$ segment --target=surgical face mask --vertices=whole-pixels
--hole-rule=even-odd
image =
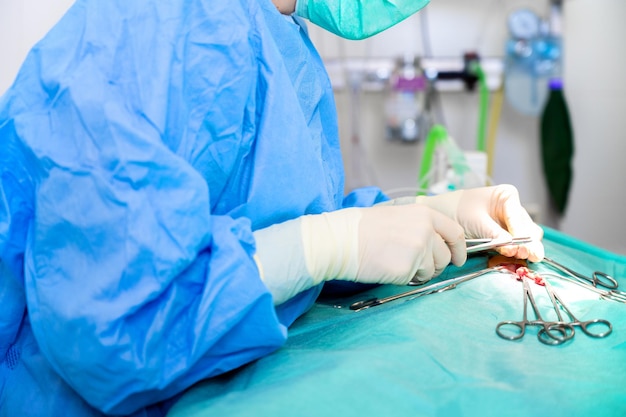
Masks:
[[[341,37],[354,40],[360,40],[374,35],[400,22],[418,11],[428,4],[430,0],[297,0],[296,7],[296,14],[307,19],[313,23]]]

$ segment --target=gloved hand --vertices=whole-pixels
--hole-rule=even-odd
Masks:
[[[456,221],[464,228],[466,238],[488,238],[509,240],[513,237],[531,237],[534,241],[528,244],[516,246],[505,246],[497,249],[502,255],[537,262],[542,260],[544,256],[544,248],[541,242],[543,231],[538,225],[534,223],[526,211],[521,205],[517,189],[511,185],[499,185],[495,186],[461,190],[435,196],[428,196],[410,197],[392,200],[390,204],[420,203],[436,210]]]
[[[359,282],[403,285],[414,279],[425,281],[440,273],[451,262],[459,266],[465,262],[467,256],[463,230],[455,221],[423,205],[411,204],[398,206],[377,206],[369,208],[353,208],[315,215],[304,216],[254,232],[257,245],[256,260],[263,280],[274,297],[274,303],[280,304],[297,294],[326,280],[340,279]]]

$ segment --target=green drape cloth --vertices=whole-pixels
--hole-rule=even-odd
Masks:
[[[407,288],[385,286],[344,299],[320,300],[311,311],[292,326],[286,346],[273,354],[227,375],[200,383],[186,393],[167,417],[249,416],[412,416],[622,416],[626,415],[626,304],[599,299],[595,294],[559,280],[550,281],[579,319],[605,318],[613,323],[613,333],[604,339],[590,338],[577,329],[574,339],[560,346],[546,346],[537,340],[537,328],[528,328],[525,338],[516,342],[500,339],[494,331],[498,321],[522,319],[522,290],[520,282],[506,275],[493,273],[459,285],[456,289],[411,300],[400,300],[359,312],[348,310],[349,303],[372,295],[381,296],[402,292]],[[615,276],[626,290],[626,258],[606,251],[546,228],[546,255],[582,273],[601,270]],[[449,268],[440,279],[451,278],[462,273],[479,269],[486,265],[486,257],[472,258],[464,268]],[[543,288],[530,283],[545,318],[551,318],[550,304]],[[542,264],[534,264],[538,270],[553,271]]]

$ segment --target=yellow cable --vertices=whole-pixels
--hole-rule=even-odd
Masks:
[[[501,115],[504,96],[504,83],[502,80],[500,87],[494,92],[489,119],[489,125],[487,143],[487,172],[488,178],[493,178],[493,162],[495,154],[496,139],[498,127]]]

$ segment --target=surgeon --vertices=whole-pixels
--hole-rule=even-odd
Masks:
[[[286,340],[288,327],[312,306],[326,281],[406,285],[410,280],[426,281],[449,265],[465,263],[465,237],[532,236],[536,240],[526,246],[501,248],[502,254],[539,261],[543,256],[542,232],[522,208],[515,188],[507,185],[453,192],[442,196],[389,201],[377,188],[363,188],[343,196],[344,181],[333,92],[322,63],[299,16],[281,14],[270,0],[137,0],[130,2],[78,0],[61,20],[29,53],[13,85],[0,101],[0,416],[163,416],[182,391],[201,380],[222,374],[276,351]],[[313,15],[321,3],[308,3],[309,17]]]

